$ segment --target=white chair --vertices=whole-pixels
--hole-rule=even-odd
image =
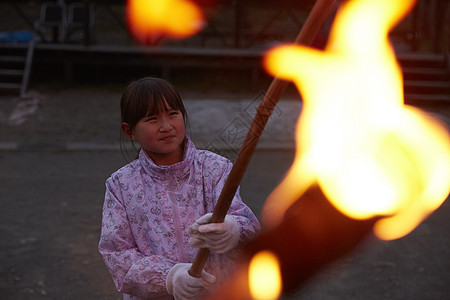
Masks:
[[[94,27],[95,18],[94,13],[94,6],[95,5],[91,4],[87,7],[85,3],[77,2],[69,4],[68,9],[68,13],[66,35],[66,39],[69,40],[71,36],[75,31],[80,30],[84,32],[86,39],[86,34],[89,35],[89,40],[92,36]]]
[[[54,42],[63,43],[65,39],[66,33],[66,6],[62,3],[50,2],[46,2],[41,5],[40,19],[34,23],[35,30],[42,32],[42,29],[49,28],[52,32],[52,41]],[[48,42],[48,40],[44,40],[44,42]]]

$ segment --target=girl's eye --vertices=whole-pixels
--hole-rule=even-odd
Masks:
[[[158,119],[156,117],[152,116],[153,117],[149,117],[145,120],[148,122],[155,121]]]
[[[177,111],[172,111],[168,114],[171,116],[174,116],[179,114],[181,112]]]

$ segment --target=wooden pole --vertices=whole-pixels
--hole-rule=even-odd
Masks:
[[[219,223],[223,222],[227,212],[252,156],[261,135],[275,106],[288,85],[288,82],[275,77],[269,87],[267,92],[258,107],[250,128],[231,171],[226,181],[210,220],[211,223]],[[307,45],[311,44],[315,37],[323,22],[327,16],[333,4],[334,0],[317,0],[294,43]],[[191,276],[199,278],[208,258],[210,253],[209,249],[201,248],[198,253],[189,272]]]

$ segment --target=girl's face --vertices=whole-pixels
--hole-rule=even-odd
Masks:
[[[138,121],[134,129],[129,128],[128,124],[124,123],[122,127],[124,131],[130,138],[138,141],[142,148],[157,165],[172,165],[182,160],[183,152],[183,148],[182,144],[185,137],[185,125],[183,115],[180,110],[177,110],[167,105],[167,110],[162,110],[157,114],[145,117]]]

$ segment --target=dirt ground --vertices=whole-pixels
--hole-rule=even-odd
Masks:
[[[38,109],[25,123],[16,126],[6,125],[7,117],[19,101],[5,96],[0,99],[1,122],[0,181],[0,291],[1,299],[120,299],[121,295],[117,292],[97,250],[105,179],[125,162],[119,150],[107,145],[116,145],[118,138],[118,100],[120,87],[52,89],[38,86],[37,91],[44,97]],[[286,299],[450,299],[450,224],[448,220],[450,205],[448,201],[411,234],[399,240],[384,242],[371,237],[353,253],[337,262]],[[264,200],[281,179],[292,161],[293,148],[267,148],[257,150],[242,183],[242,196],[249,206],[259,215]],[[230,120],[223,120],[218,129],[240,115],[244,101],[239,100],[242,96],[217,94],[213,101],[203,97],[200,103],[194,93],[187,93],[188,109],[203,106],[213,112],[229,107]],[[294,116],[289,113],[293,109],[289,102],[281,104],[280,118],[295,123]],[[449,106],[427,107],[448,123],[450,112]],[[195,117],[191,125],[194,131],[214,126],[202,123]],[[280,136],[286,133],[281,126],[272,128],[272,134]],[[210,132],[212,138],[218,132]]]

